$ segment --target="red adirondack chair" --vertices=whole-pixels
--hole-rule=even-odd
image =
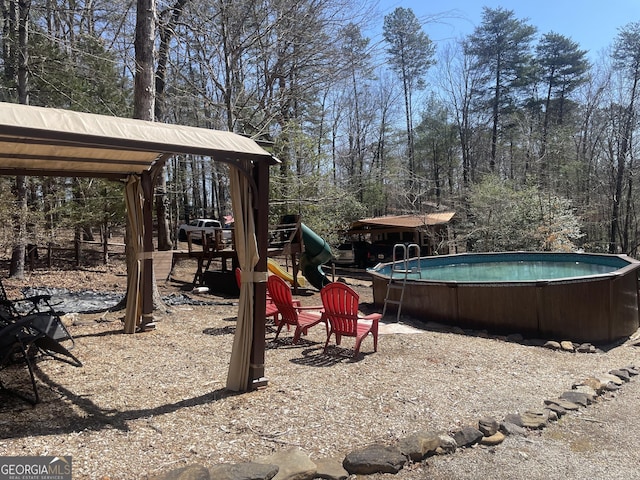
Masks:
[[[279,312],[277,306],[273,302],[268,293],[267,295],[266,302],[266,311],[265,318],[273,317],[274,325],[279,325]],[[241,288],[241,279],[242,271],[238,266],[235,270],[235,276],[238,288]]]
[[[300,306],[298,302],[294,302],[292,296],[290,287],[286,282],[276,275],[271,275],[268,279],[267,285],[269,293],[280,314],[280,319],[277,331],[274,340],[277,339],[284,325],[296,326],[293,339],[293,344],[297,343],[302,333],[306,335],[309,328],[319,323],[324,323],[328,333],[328,328],[326,320],[322,314],[322,306]]]
[[[352,288],[342,282],[332,282],[320,291],[324,309],[324,315],[328,319],[330,328],[324,350],[326,352],[332,334],[336,335],[336,345],[340,345],[342,336],[355,337],[355,344],[354,357],[358,355],[362,341],[370,332],[373,337],[374,345],[374,351],[377,351],[378,333],[378,324],[382,316],[379,312],[364,316],[359,315],[359,296]]]

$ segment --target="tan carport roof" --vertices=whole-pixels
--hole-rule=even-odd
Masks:
[[[388,216],[369,218],[359,220],[352,223],[351,230],[370,228],[398,227],[403,228],[416,228],[426,226],[430,226],[448,223],[454,216],[456,212],[438,212],[434,213],[427,213],[419,215],[406,215]]]
[[[152,170],[168,156],[175,154],[197,154],[212,157],[216,161],[231,162],[240,159],[249,159],[273,161],[273,157],[252,140],[233,133],[200,128],[159,123],[56,109],[21,105],[0,102],[0,174],[8,175],[63,176],[84,176],[125,179],[129,174],[139,174],[146,170]]]
[[[191,127],[0,102],[0,175],[50,176],[73,177],[86,176],[127,181],[125,189],[128,211],[128,222],[132,232],[129,247],[133,259],[128,266],[128,298],[124,332],[134,333],[136,325],[148,325],[153,319],[152,283],[153,259],[152,219],[153,181],[167,158],[176,154],[193,154],[211,157],[212,161],[225,162],[231,166],[230,175],[243,177],[241,205],[234,201],[236,225],[251,225],[249,243],[254,242],[259,256],[255,269],[256,275],[248,276],[247,284],[250,291],[242,308],[250,314],[238,318],[236,335],[230,364],[229,385],[236,385],[239,391],[266,385],[264,374],[265,332],[264,320],[266,291],[269,193],[269,166],[278,161],[251,139],[232,133]],[[232,197],[237,189],[232,181]]]

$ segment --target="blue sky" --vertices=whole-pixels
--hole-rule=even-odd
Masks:
[[[594,61],[600,52],[611,45],[618,32],[618,28],[632,22],[640,21],[640,0],[505,0],[501,1],[477,0],[379,0],[378,6],[381,16],[379,29],[382,30],[382,17],[398,7],[411,8],[424,25],[424,30],[436,44],[459,38],[468,34],[481,22],[482,7],[496,8],[501,7],[513,11],[518,19],[528,18],[528,23],[538,28],[539,35],[552,31],[567,36],[578,43],[582,49],[589,50],[589,57]]]

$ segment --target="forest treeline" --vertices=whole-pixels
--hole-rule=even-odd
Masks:
[[[446,13],[418,19],[411,9],[399,7],[381,16],[375,6],[347,0],[215,0],[211,1],[35,0],[2,0],[0,100],[119,116],[136,116],[136,77],[146,66],[152,81],[144,93],[153,97],[147,117],[156,121],[232,131],[256,139],[282,162],[271,169],[271,223],[284,214],[300,214],[307,225],[334,244],[352,220],[370,216],[450,210],[457,212],[453,228],[460,248],[477,250],[583,250],[637,255],[640,242],[638,168],[635,161],[640,71],[640,22],[623,25],[598,60],[561,32],[542,32],[510,9],[483,7],[481,21],[468,36],[437,45],[429,36],[430,21],[446,19]],[[86,236],[125,224],[122,185],[93,179],[27,178],[0,178],[0,239],[7,250],[21,243],[52,243],[63,228]],[[159,248],[171,246],[176,226],[188,216],[221,218],[231,213],[226,166],[195,156],[176,156],[167,163],[165,177],[155,190],[161,224],[170,227],[160,235]],[[151,36],[152,53],[145,61],[139,50],[143,35]],[[371,39],[370,31],[382,31],[382,37]]]

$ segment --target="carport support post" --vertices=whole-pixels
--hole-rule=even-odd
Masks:
[[[149,171],[143,171],[141,178],[141,182],[144,199],[143,200],[143,249],[144,253],[142,281],[142,310],[141,329],[144,330],[146,325],[153,322],[153,261],[152,257],[153,251],[153,225],[152,210],[153,188],[153,182]]]
[[[248,390],[254,390],[262,387],[266,387],[268,382],[265,376],[265,343],[266,294],[266,281],[254,282],[253,336],[250,360],[249,383]],[[263,272],[266,278],[267,266],[268,240],[269,187],[269,166],[268,162],[259,161],[254,163],[253,171],[257,192],[253,192],[255,209],[254,214],[255,228],[259,260],[255,268],[255,272]]]

